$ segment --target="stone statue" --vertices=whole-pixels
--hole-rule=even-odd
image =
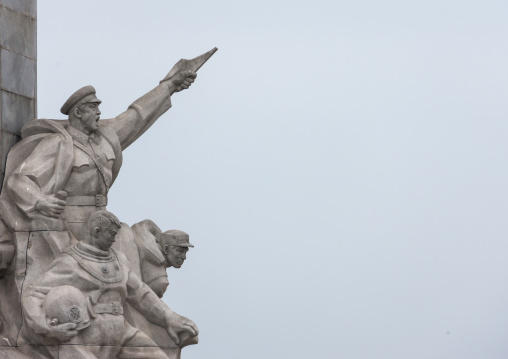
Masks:
[[[0,277],[3,277],[6,273],[8,269],[9,265],[13,260],[15,248],[12,242],[12,235],[7,227],[4,222],[0,221]]]
[[[16,232],[32,232],[33,253],[38,256],[34,261],[40,262],[41,258],[48,264],[67,246],[77,240],[83,239],[84,233],[83,228],[90,214],[100,209],[106,208],[108,191],[115,181],[122,163],[122,151],[138,138],[165,112],[172,106],[170,97],[174,92],[189,87],[196,76],[195,72],[178,72],[174,78],[163,82],[135,102],[123,113],[112,119],[99,121],[101,113],[99,109],[100,100],[95,96],[95,89],[91,86],[84,87],[72,94],[62,107],[61,112],[68,115],[68,121],[44,120],[35,120],[28,123],[22,130],[23,140],[12,148],[7,160],[6,179],[0,199],[0,211],[7,226]]]
[[[121,224],[116,217],[109,212],[102,210],[93,213],[88,220],[86,235],[84,239],[68,248],[54,261],[49,270],[36,278],[23,296],[23,307],[27,326],[21,335],[30,338],[29,343],[37,342],[34,336],[44,336],[38,340],[47,345],[60,343],[58,352],[50,352],[51,358],[167,358],[166,354],[145,334],[128,324],[123,317],[123,307],[126,300],[150,321],[166,329],[169,336],[178,344],[181,338],[196,337],[199,330],[192,321],[177,314],[167,307],[146,284],[142,283],[138,276],[131,271],[129,262],[123,253],[114,251],[111,247]],[[62,312],[68,313],[66,322],[61,323],[44,311],[45,307],[55,303],[47,303],[49,294],[54,288],[68,286],[79,289],[85,299],[81,305],[75,294],[68,289],[51,298],[60,307]],[[61,304],[68,300],[67,295],[77,303],[71,306]],[[82,325],[83,318],[88,318],[88,314],[91,319]],[[52,340],[44,342],[47,337]]]
[[[11,148],[7,158],[4,182],[0,196],[0,336],[10,347],[0,345],[0,357],[41,359],[58,358],[88,359],[139,358],[161,358],[180,359],[181,347],[198,342],[198,328],[192,321],[173,312],[161,299],[168,285],[166,267],[180,268],[191,245],[185,232],[173,230],[164,233],[151,221],[147,220],[130,227],[106,210],[108,193],[118,174],[122,163],[122,151],[148,130],[155,121],[171,107],[171,95],[189,88],[196,78],[196,71],[216,52],[216,48],[191,60],[180,60],[155,88],[137,100],[123,113],[112,119],[100,120],[99,100],[94,87],[86,86],[73,93],[62,106],[61,111],[68,120],[39,119],[28,122],[21,131],[22,140]]]
[[[112,248],[126,254],[130,261],[132,270],[153,290],[156,295],[162,298],[169,284],[166,268],[171,266],[180,267],[185,259],[189,247],[194,247],[189,242],[188,236],[185,232],[174,230],[163,233],[159,227],[151,220],[145,220],[135,224],[131,227],[122,223],[115,242]],[[151,338],[171,357],[179,358],[181,349],[185,346],[198,343],[198,336],[190,337],[176,344],[163,328],[151,323],[128,302],[124,307],[124,314],[128,322],[133,326],[141,330]]]
[[[144,220],[132,226],[132,230],[134,234],[134,239],[139,253],[140,261],[140,273],[144,283],[150,286],[155,293],[160,297],[162,297],[169,283],[167,276],[166,269],[170,267],[180,268],[186,258],[186,254],[190,247],[195,247],[189,241],[189,235],[183,231],[175,230],[170,230],[163,233],[157,225],[152,220]]]

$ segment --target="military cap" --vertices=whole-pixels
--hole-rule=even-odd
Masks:
[[[96,96],[96,91],[94,87],[89,85],[81,88],[72,94],[67,100],[64,104],[61,109],[61,113],[68,115],[70,111],[74,106],[79,105],[79,106],[86,103],[92,102],[97,103],[102,103]]]
[[[176,230],[170,230],[163,233],[162,232],[162,236],[166,237],[170,240],[168,244],[175,246],[184,247],[194,247],[194,245],[190,244],[189,241],[189,235],[186,233],[182,231]]]

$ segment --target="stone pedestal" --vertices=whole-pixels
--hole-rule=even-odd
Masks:
[[[36,55],[37,51],[36,14],[37,0],[0,0],[0,161],[0,183],[2,183],[5,171],[5,160],[10,147],[20,140],[20,132],[23,125],[36,117]]]

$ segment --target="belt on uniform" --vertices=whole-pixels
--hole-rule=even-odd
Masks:
[[[109,303],[103,304],[104,303],[96,304],[93,309],[96,315],[97,314],[108,314],[119,315],[123,315],[123,307],[120,303],[116,302],[111,302],[113,303]]]
[[[107,196],[106,196],[98,194],[94,196],[72,196],[68,197],[65,199],[66,203],[66,205],[75,206],[90,206],[103,207],[107,206]]]

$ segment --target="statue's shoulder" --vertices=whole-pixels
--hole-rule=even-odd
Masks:
[[[21,137],[24,139],[33,136],[41,136],[53,134],[59,134],[65,137],[70,136],[66,130],[66,126],[70,123],[66,120],[37,119],[29,122],[22,128],[21,133]]]
[[[130,269],[131,265],[130,262],[127,257],[122,251],[113,249],[114,248],[110,248],[109,250],[113,257],[117,259],[122,265],[126,266]]]
[[[52,277],[55,274],[67,275],[71,275],[75,270],[78,264],[76,260],[72,256],[65,252],[62,252],[56,257],[49,267],[45,273],[46,281],[48,277]]]
[[[57,267],[68,267],[73,268],[76,266],[77,262],[75,258],[65,251],[58,255],[52,263],[50,268]]]
[[[6,173],[10,173],[14,169],[29,156],[31,155],[36,147],[40,148],[39,155],[52,156],[58,151],[62,151],[61,143],[70,143],[72,146],[72,138],[66,131],[65,126],[68,121],[46,120],[33,120],[24,126],[22,130],[22,140],[12,147],[7,158]]]
[[[111,127],[109,120],[100,120],[99,123],[99,130],[98,132],[108,140],[114,147],[116,146],[120,146],[120,141],[118,135],[115,130]]]
[[[165,263],[165,259],[158,245],[158,238],[162,232],[160,228],[151,220],[144,220],[133,225],[132,228],[137,246],[140,253],[140,257],[145,261],[152,262],[159,265]]]

